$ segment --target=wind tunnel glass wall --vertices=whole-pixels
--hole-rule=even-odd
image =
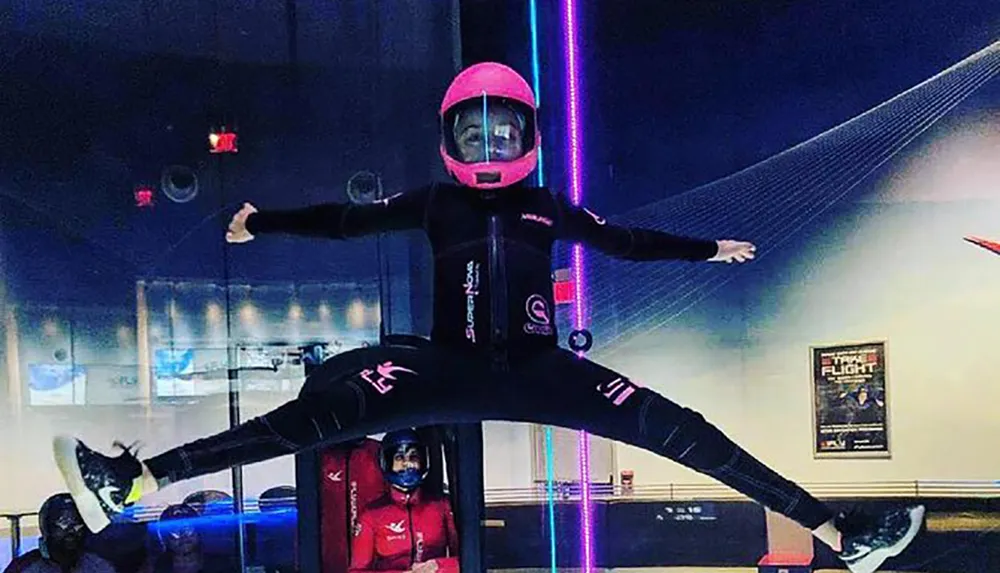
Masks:
[[[367,1],[250,3],[183,1],[166,4],[119,2],[66,6],[51,2],[14,3],[0,25],[0,252],[3,367],[0,371],[0,455],[4,461],[0,514],[19,516],[20,554],[38,545],[37,510],[46,498],[65,489],[52,460],[51,440],[56,433],[77,436],[106,453],[115,441],[141,443],[142,458],[215,432],[260,414],[296,396],[305,376],[301,345],[323,343],[328,356],[378,341],[382,316],[389,331],[427,334],[427,324],[411,321],[411,299],[423,308],[428,283],[410,270],[423,267],[424,246],[407,235],[342,242],[267,235],[245,245],[225,245],[224,228],[245,200],[262,209],[291,208],[329,201],[372,201],[440,177],[434,109],[454,69],[453,17],[449,3],[393,2],[392,10]],[[208,570],[233,570],[241,556],[246,566],[293,567],[295,562],[295,514],[263,518],[296,498],[294,461],[289,457],[243,468],[237,481],[228,470],[180,483],[146,498],[132,516],[140,524],[113,527],[92,541],[92,551],[124,570],[136,571],[140,563],[167,565],[192,539],[154,526],[166,507],[185,503],[195,511],[196,556]],[[0,568],[12,559],[12,529],[4,518],[0,538]],[[231,500],[239,494],[247,507],[240,550]],[[172,510],[182,525],[186,509]]]
[[[926,527],[908,551],[884,565],[887,570],[962,571],[996,566],[997,463],[983,453],[981,436],[1000,437],[992,406],[998,395],[988,366],[998,310],[997,164],[1000,40],[986,22],[1000,17],[992,4],[972,2],[891,3],[861,8],[761,5],[719,8],[719,3],[577,3],[579,173],[583,204],[610,224],[636,226],[707,239],[743,239],[758,246],[752,263],[629,262],[585,249],[582,266],[583,324],[595,337],[588,357],[704,416],[744,449],[837,511],[855,506],[869,512],[918,501],[929,508]],[[593,568],[753,568],[768,554],[804,555],[818,569],[844,568],[834,554],[799,525],[789,523],[712,478],[641,448],[590,440]],[[541,124],[547,184],[570,195],[574,188],[565,2],[540,3]],[[579,433],[556,430],[556,459],[578,460]],[[510,49],[520,72],[530,73],[526,31]],[[559,532],[560,542],[583,540],[582,519],[574,515]],[[581,547],[559,550],[559,567],[587,566]],[[577,318],[568,304],[558,309],[563,341]],[[568,500],[579,501],[579,474],[566,464]],[[543,501],[535,501],[533,530],[544,536]],[[572,247],[565,246],[559,268],[573,270]],[[611,470],[598,469],[595,454],[609,450]],[[497,502],[489,507],[491,519],[513,510]],[[487,426],[487,443],[501,434]]]

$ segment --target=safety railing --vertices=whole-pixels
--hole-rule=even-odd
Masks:
[[[22,535],[24,528],[24,522],[26,519],[37,520],[38,511],[10,511],[1,513],[0,515],[4,520],[9,532],[11,553],[12,558],[16,557],[21,554]]]
[[[821,499],[854,498],[1000,498],[1000,481],[919,480],[915,481],[892,481],[861,483],[809,483],[801,484],[809,493]],[[696,501],[739,501],[747,498],[723,485],[709,484],[674,484],[635,486],[631,488],[608,484],[592,484],[590,490],[591,500],[605,502]],[[531,487],[517,488],[490,488],[485,491],[486,504],[491,506],[545,503],[548,499],[548,486],[542,483]],[[7,531],[0,530],[0,536],[9,535],[12,557],[19,556],[26,522],[35,525],[38,511],[9,511],[0,513],[7,526]],[[252,521],[265,514],[291,510],[295,505],[295,498],[275,499],[266,500],[263,509],[258,499],[245,500],[243,520]],[[580,499],[580,486],[578,482],[560,482],[553,484],[553,498],[560,503],[574,503]],[[165,506],[142,506],[130,511],[130,519],[140,522],[155,521]],[[231,509],[233,502],[216,502],[220,513]]]
[[[893,481],[858,483],[809,483],[799,484],[807,491],[819,499],[853,498],[915,498],[924,497],[947,498],[985,498],[1000,497],[1000,481],[917,480],[913,481]],[[590,499],[597,501],[728,501],[747,500],[745,496],[721,484],[665,484],[637,486],[630,488],[608,484],[591,484]],[[485,492],[487,505],[534,503],[548,501],[547,484],[541,483],[532,487],[518,488],[499,488],[489,489]],[[553,496],[556,501],[572,501],[580,498],[580,488],[578,482],[558,482],[553,485]]]

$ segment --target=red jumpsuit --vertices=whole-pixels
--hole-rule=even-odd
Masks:
[[[374,503],[362,514],[359,528],[353,540],[350,573],[364,573],[374,571],[385,573],[401,573],[412,570],[414,563],[436,561],[440,573],[459,573],[458,538],[450,505],[447,498],[423,498],[420,491],[409,494],[391,488],[389,494]]]
[[[388,488],[379,464],[379,441],[366,438],[362,443],[348,450],[343,446],[336,446],[321,453],[321,480],[320,497],[321,505],[320,518],[321,524],[323,573],[345,573],[350,563],[351,540],[354,536],[360,516],[368,505],[385,494]]]

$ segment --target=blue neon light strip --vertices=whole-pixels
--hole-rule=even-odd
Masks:
[[[550,541],[550,569],[552,573],[557,573],[557,553],[554,504],[554,451],[551,426],[544,426],[546,475],[545,481]],[[533,88],[537,108],[541,106],[540,89],[540,76],[538,30],[537,4],[536,0],[529,0],[529,7],[532,57],[532,74]],[[544,174],[542,152],[541,146],[538,148],[538,165],[536,170],[537,182],[540,187],[544,185]],[[536,125],[536,131],[540,130],[540,126]]]
[[[536,108],[541,108],[540,87],[540,71],[539,56],[537,5],[536,0],[529,0],[530,8],[530,27],[531,31],[533,87],[536,103]],[[539,145],[538,152],[538,166],[536,172],[538,186],[544,186],[543,149]],[[540,127],[536,125],[536,131],[540,131]]]
[[[546,478],[546,491],[550,539],[550,568],[553,573],[557,571],[556,533],[555,529],[556,525],[554,511],[554,452],[552,434],[552,428],[549,426],[545,426]]]

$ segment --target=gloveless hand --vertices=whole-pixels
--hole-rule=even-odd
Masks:
[[[756,246],[749,242],[732,240],[717,240],[718,249],[717,254],[708,260],[711,262],[724,262],[728,263],[737,262],[741,263],[755,258]]]
[[[242,207],[232,218],[226,234],[226,241],[229,243],[244,243],[253,240],[254,236],[247,230],[246,221],[250,215],[259,212],[251,203],[244,203]]]

